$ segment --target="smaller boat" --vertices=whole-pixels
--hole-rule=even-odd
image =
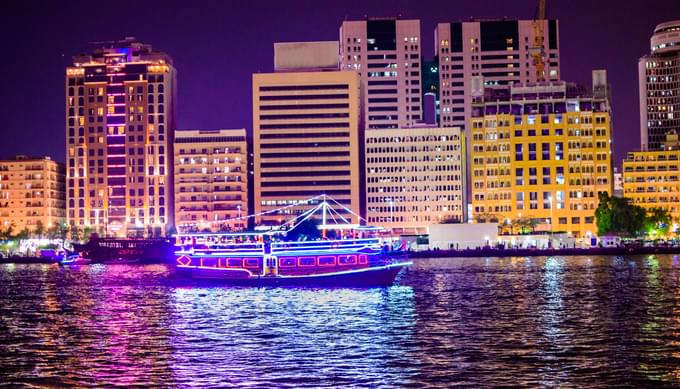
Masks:
[[[89,264],[93,261],[87,258],[85,258],[79,253],[66,253],[59,261],[59,265],[82,265]]]

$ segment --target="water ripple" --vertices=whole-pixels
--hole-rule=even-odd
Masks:
[[[172,268],[161,266],[98,265],[66,268],[48,265],[0,265],[0,385],[39,387],[62,386],[263,387],[334,387],[551,386],[680,386],[680,274],[677,256],[645,256],[641,257],[592,257],[421,259],[402,276],[398,287],[367,289],[234,288],[177,279]]]

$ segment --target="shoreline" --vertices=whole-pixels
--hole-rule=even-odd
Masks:
[[[478,249],[452,250],[438,250],[412,251],[408,253],[409,258],[452,258],[488,257],[547,256],[569,256],[592,255],[638,255],[661,254],[680,254],[680,246],[653,246],[649,247],[606,247],[574,248],[530,249],[526,248],[522,249],[503,249],[490,247],[486,247]]]
[[[504,249],[489,247],[476,249],[454,250],[439,250],[407,251],[409,258],[462,258],[485,257],[527,257],[550,256],[572,256],[595,255],[639,255],[662,254],[680,254],[680,246],[653,246],[649,247],[606,247],[539,249],[535,248],[531,249],[527,248],[519,249]],[[55,264],[59,262],[55,259],[40,257],[15,257],[13,258],[0,258],[0,264]],[[153,263],[164,263],[173,264],[173,258],[169,258],[165,261],[161,260]]]

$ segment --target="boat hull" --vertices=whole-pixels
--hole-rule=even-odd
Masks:
[[[242,272],[219,269],[209,269],[197,267],[178,267],[177,270],[179,274],[200,280],[208,280],[232,285],[247,286],[308,286],[331,287],[379,287],[392,285],[402,269],[412,263],[409,262],[394,264],[357,270],[330,273],[293,276],[252,276],[244,274]]]

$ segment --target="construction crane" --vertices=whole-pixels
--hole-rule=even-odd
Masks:
[[[545,62],[544,39],[545,6],[545,0],[538,0],[536,12],[533,22],[533,29],[534,39],[532,47],[530,48],[530,52],[536,72],[536,81],[539,82],[545,81]]]

